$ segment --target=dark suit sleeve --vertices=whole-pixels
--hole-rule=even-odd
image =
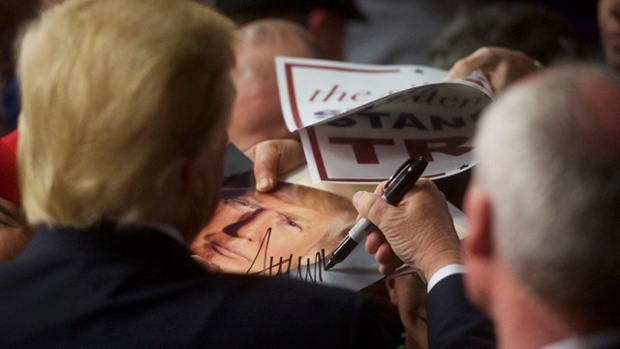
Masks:
[[[461,274],[456,274],[446,277],[433,287],[427,297],[426,304],[429,347],[433,349],[444,348],[496,348],[495,337],[492,323],[482,312],[471,304],[466,297]]]
[[[353,320],[351,324],[352,332],[352,336],[347,340],[348,348],[357,349],[367,348],[371,349],[380,348],[390,348],[394,347],[393,342],[388,330],[382,322],[379,313],[379,305],[373,300],[359,293],[355,301]]]

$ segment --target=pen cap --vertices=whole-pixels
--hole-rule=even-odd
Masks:
[[[414,161],[410,161],[404,165],[391,181],[384,194],[385,200],[394,205],[397,205],[405,194],[409,191],[420,177],[426,168],[428,163],[424,158],[421,157]]]

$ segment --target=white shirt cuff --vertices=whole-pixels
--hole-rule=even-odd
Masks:
[[[442,280],[447,277],[451,275],[461,273],[465,273],[465,269],[463,265],[459,264],[451,264],[446,266],[445,266],[440,269],[432,275],[428,282],[427,287],[427,293],[429,293],[434,286]]]

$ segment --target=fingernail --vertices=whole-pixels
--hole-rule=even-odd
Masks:
[[[265,178],[262,178],[257,184],[257,188],[259,191],[263,191],[268,189],[270,187],[270,183],[269,179]]]

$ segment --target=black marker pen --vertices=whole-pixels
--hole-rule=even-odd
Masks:
[[[395,206],[399,204],[403,197],[411,188],[420,177],[424,171],[428,163],[424,158],[421,157],[416,160],[410,159],[404,162],[395,173],[388,181],[385,186],[385,191],[381,198],[390,204]],[[376,226],[365,218],[361,218],[351,229],[348,234],[339,244],[335,249],[324,269],[329,270],[337,264],[343,261],[353,250]]]

